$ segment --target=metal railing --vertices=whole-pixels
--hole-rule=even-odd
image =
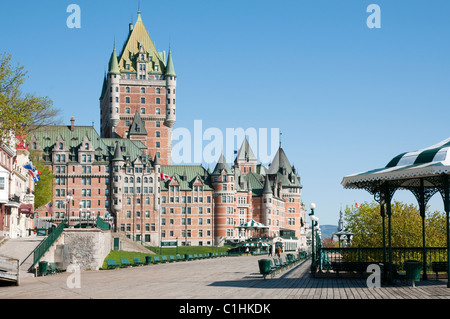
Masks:
[[[45,240],[43,240],[39,246],[34,250],[33,255],[33,262],[31,268],[33,268],[39,261],[42,257],[55,242],[59,237],[62,233],[66,224],[66,220],[65,220],[59,224],[48,236]]]
[[[106,222],[99,216],[97,216],[96,224],[97,228],[101,229],[102,230],[109,230],[110,228],[110,224]]]
[[[320,249],[321,253],[326,255],[331,263],[332,269],[334,264],[349,262],[374,263],[381,263],[389,261],[389,255],[388,248],[366,248],[356,247],[334,248],[327,248],[321,247]],[[392,262],[396,265],[399,270],[404,270],[405,262],[411,260],[423,261],[423,247],[412,247],[404,248],[392,247]],[[428,247],[425,249],[426,265],[427,272],[432,270],[432,262],[447,262],[447,248],[443,247]],[[385,260],[383,260],[383,251],[385,251]]]

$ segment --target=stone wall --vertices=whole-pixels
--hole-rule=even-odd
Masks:
[[[65,229],[63,234],[64,238],[64,243],[63,260],[64,268],[71,264],[78,264],[81,270],[99,270],[110,251],[112,246],[111,237],[111,231],[103,231],[97,228],[91,229],[86,229]]]

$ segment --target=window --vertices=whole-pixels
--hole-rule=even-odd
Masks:
[[[130,97],[125,97],[125,103],[129,104],[130,102]]]
[[[140,111],[141,109],[141,114],[145,114],[145,108],[141,108]]]
[[[160,108],[156,108],[156,114],[160,114],[161,112]],[[157,123],[159,123],[158,121]],[[157,127],[159,127],[158,125]]]
[[[156,131],[155,135],[156,133],[156,137],[160,137],[160,131]]]
[[[154,103],[158,104],[161,104],[161,99],[160,98],[156,98],[156,102]]]
[[[156,90],[156,94],[160,94],[160,88],[157,88]]]
[[[141,97],[141,104],[145,104],[145,98],[143,97]]]
[[[130,108],[127,107],[125,110],[126,115],[127,114],[130,114]]]
[[[130,93],[130,88],[128,87],[126,87],[125,90],[126,93]]]
[[[145,88],[141,88],[141,93],[144,94],[145,94]]]

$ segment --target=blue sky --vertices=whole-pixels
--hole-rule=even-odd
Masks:
[[[364,1],[238,0],[216,1],[183,0],[157,1],[141,0],[142,18],[158,51],[168,50],[170,42],[178,78],[177,95],[177,127],[192,129],[194,120],[202,120],[204,128],[213,127],[223,130],[227,128],[280,128],[285,152],[300,174],[303,186],[303,200],[308,207],[311,202],[317,203],[316,213],[322,224],[337,224],[340,207],[373,199],[364,190],[344,190],[340,183],[346,175],[384,166],[397,154],[430,146],[450,136],[448,125],[450,90],[449,2],[444,0],[424,1]],[[69,124],[70,116],[75,116],[77,125],[93,125],[99,130],[99,100],[103,76],[115,41],[119,49],[126,39],[129,23],[136,20],[138,1],[43,0],[39,1],[4,1],[0,13],[0,52],[7,51],[30,72],[23,91],[50,97],[62,112],[65,123]],[[66,24],[67,6],[73,3],[81,7],[81,29],[69,29]],[[378,4],[381,10],[381,29],[369,29],[366,24],[368,4]],[[416,204],[414,197],[406,192],[398,192],[396,199]],[[442,210],[441,198],[436,194],[430,202],[432,209]]]

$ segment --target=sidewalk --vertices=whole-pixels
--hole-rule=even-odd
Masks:
[[[126,299],[284,299],[450,299],[450,289],[446,288],[446,280],[434,280],[416,283],[416,289],[407,284],[371,289],[366,287],[366,281],[361,279],[324,279],[312,278],[309,272],[310,260],[306,261],[286,270],[272,279],[264,280],[259,273],[258,260],[267,258],[267,256],[241,256],[144,266],[122,269],[80,272],[80,288],[71,288],[66,284],[72,273],[62,273],[44,277],[24,278],[18,287],[0,287],[0,298],[7,299]]]

